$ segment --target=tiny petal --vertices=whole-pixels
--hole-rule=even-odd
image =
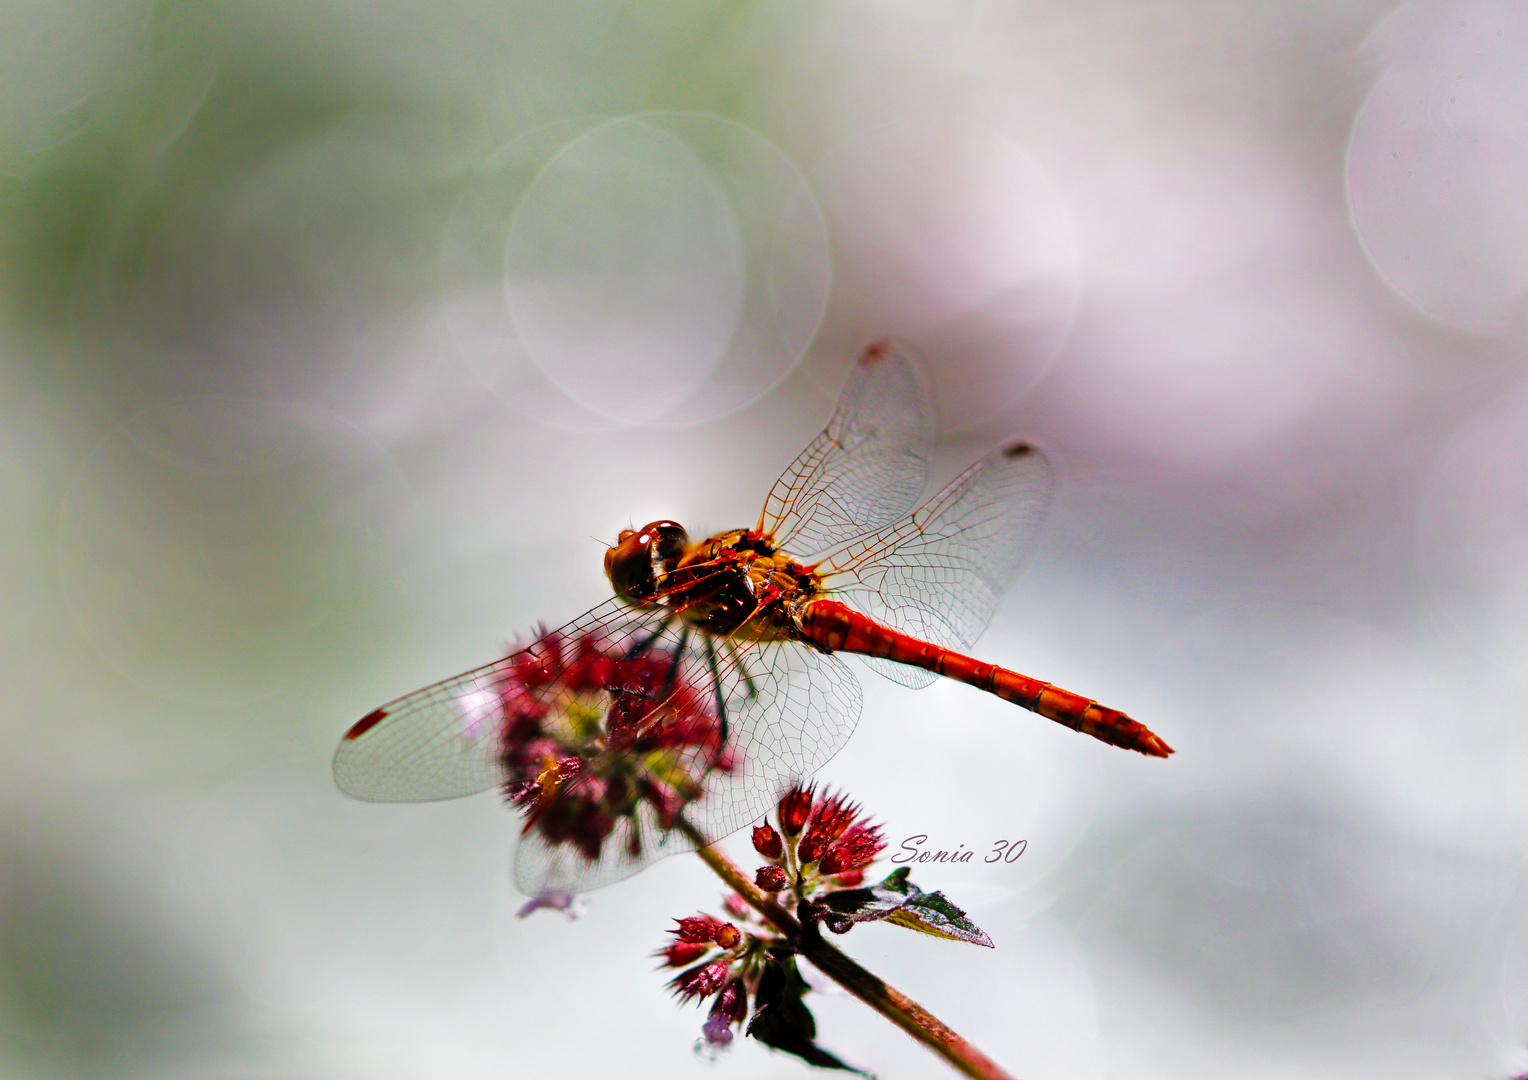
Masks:
[[[761,890],[771,893],[779,892],[785,889],[789,883],[788,876],[783,868],[775,865],[768,865],[759,868],[756,874],[755,883]]]
[[[793,787],[783,795],[778,804],[777,813],[782,828],[786,835],[795,836],[799,834],[810,816],[813,800],[813,788],[809,786],[804,788],[798,785]]]
[[[534,897],[519,909],[516,916],[522,920],[542,908],[561,911],[568,920],[576,919],[583,911],[582,905],[573,894],[561,893],[546,893]]]
[[[728,1045],[733,1040],[732,1021],[730,1017],[724,1014],[712,1012],[702,1027],[705,1043],[712,1047],[720,1047]]]
[[[755,849],[760,855],[770,859],[780,859],[783,855],[783,842],[779,833],[767,823],[754,827],[752,834],[752,842]]]

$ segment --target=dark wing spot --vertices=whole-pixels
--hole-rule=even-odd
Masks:
[[[881,339],[870,344],[862,350],[858,361],[861,366],[868,367],[873,366],[886,358],[892,352],[892,342],[888,339]]]
[[[384,709],[378,708],[355,723],[346,733],[344,737],[345,741],[355,740],[380,723],[388,715]]]
[[[1009,459],[1016,459],[1028,456],[1036,452],[1032,445],[1022,441],[1009,444],[1002,448],[1002,455]]]

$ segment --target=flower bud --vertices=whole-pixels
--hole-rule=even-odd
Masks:
[[[681,998],[705,997],[715,993],[722,988],[728,978],[729,966],[726,961],[716,961],[686,970],[669,983],[671,989]]]
[[[813,798],[813,787],[802,788],[798,785],[791,788],[779,801],[777,812],[781,827],[787,836],[795,836],[799,834],[810,816]]]
[[[809,827],[798,848],[798,855],[802,862],[814,862],[821,858],[830,845],[842,835],[858,813],[859,808],[838,795],[831,795],[825,797],[816,807]]]
[[[785,889],[789,883],[788,876],[783,868],[774,865],[760,867],[756,874],[755,883],[761,890],[771,893],[779,892]]]
[[[885,847],[885,842],[881,835],[879,826],[872,826],[865,823],[855,823],[824,853],[819,861],[819,872],[825,875],[834,875],[864,867],[874,860]]]
[[[721,923],[715,931],[714,940],[721,948],[730,950],[734,948],[742,941],[742,934],[736,927],[728,923]]]
[[[672,967],[682,967],[695,961],[709,951],[710,945],[706,943],[676,941],[656,955],[663,956],[666,966]]]
[[[718,942],[718,933],[724,929],[729,929],[736,935],[736,929],[708,915],[703,914],[676,920],[678,927],[670,931],[678,937],[680,941],[692,943],[707,942]]]
[[[784,851],[782,838],[776,830],[767,823],[754,827],[752,834],[752,842],[756,851],[765,858],[777,860],[782,857]]]

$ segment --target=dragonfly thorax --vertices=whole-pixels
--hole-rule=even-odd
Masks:
[[[752,530],[733,530],[690,545],[684,529],[672,521],[658,521],[637,530],[624,530],[605,556],[605,571],[616,593],[637,608],[668,608],[689,625],[713,634],[756,640],[783,640],[793,635],[794,616],[803,602],[822,591],[819,575],[774,547],[770,537]]]
[[[690,547],[680,560],[669,580],[668,601],[687,624],[714,634],[753,640],[784,640],[793,637],[797,611],[806,600],[822,591],[820,576],[774,546],[771,538],[752,530],[735,530],[713,536]]]

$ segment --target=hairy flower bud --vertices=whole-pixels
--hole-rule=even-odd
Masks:
[[[726,961],[716,961],[686,970],[669,983],[671,989],[681,998],[705,997],[715,993],[723,987],[727,980],[730,968]]]
[[[803,788],[798,785],[791,788],[779,801],[777,812],[781,827],[787,836],[795,836],[799,834],[810,816],[813,799],[813,787]]]
[[[738,930],[730,925],[705,914],[675,920],[678,924],[677,928],[669,931],[677,936],[681,942],[693,943],[710,942],[722,943],[720,936],[729,931],[732,944],[736,945]]]
[[[752,834],[752,842],[756,851],[765,858],[776,860],[780,859],[783,855],[784,850],[781,835],[767,823],[754,827]]]
[[[859,808],[839,795],[828,795],[818,802],[813,811],[810,825],[798,848],[798,855],[802,862],[814,862],[821,858],[830,845],[842,835],[859,812]]]
[[[709,951],[711,946],[706,943],[676,941],[656,955],[663,957],[667,967],[682,967],[695,961]]]
[[[783,868],[775,865],[767,865],[760,868],[756,874],[755,883],[763,891],[773,893],[784,890],[789,884],[788,876]]]
[[[834,875],[864,867],[873,861],[886,846],[879,827],[862,822],[853,824],[819,859],[819,872],[825,875]]]

